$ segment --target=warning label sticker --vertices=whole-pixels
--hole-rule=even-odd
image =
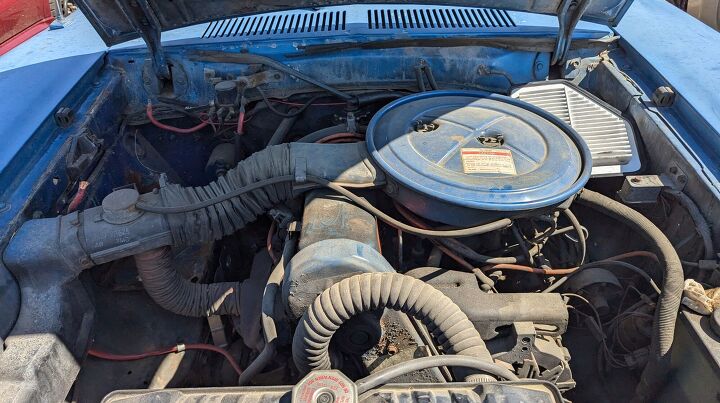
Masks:
[[[516,175],[516,170],[511,150],[503,149],[473,148],[461,148],[461,158],[464,173],[492,173]]]

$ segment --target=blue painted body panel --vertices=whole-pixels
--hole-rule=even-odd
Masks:
[[[688,157],[716,188],[720,189],[720,95],[720,33],[666,2],[657,0],[636,0],[616,30],[621,36],[621,45],[627,56],[627,64],[620,67],[641,86],[645,94],[651,94],[658,86],[671,86],[678,95],[675,104],[669,108],[650,108],[663,116],[677,136],[672,140]]]
[[[75,56],[32,65],[0,73],[0,90],[4,95],[0,100],[0,109],[4,116],[0,124],[0,133],[3,133],[3,145],[0,149],[0,171],[10,170],[14,158],[22,159],[16,164],[25,164],[38,156],[32,156],[33,151],[42,148],[42,143],[50,138],[49,133],[32,138],[34,134],[45,124],[52,113],[63,101],[69,107],[74,101],[66,98],[73,92],[77,101],[89,88],[76,88],[76,83],[94,69],[96,73],[104,53],[95,53],[90,55]],[[21,148],[29,141],[27,155],[22,155]]]
[[[49,168],[57,162],[58,152],[68,140],[68,136],[73,133],[71,129],[60,130],[54,122],[53,112],[61,105],[76,108],[91,94],[96,77],[102,66],[103,53],[97,53],[32,65],[0,74],[0,91],[9,95],[0,99],[0,108],[6,116],[0,124],[0,131],[3,135],[4,146],[0,150],[0,163],[3,169],[0,173],[0,182],[2,186],[0,197],[3,207],[0,211],[0,239],[5,239],[14,229],[12,222],[16,221],[32,195],[44,182],[40,179],[50,174]],[[83,113],[81,108],[77,113]]]

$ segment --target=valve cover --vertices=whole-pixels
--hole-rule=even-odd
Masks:
[[[389,184],[385,191],[415,213],[436,221],[462,226],[473,225],[503,217],[513,217],[537,213],[539,209],[552,208],[568,200],[583,187],[589,178],[592,162],[588,148],[577,133],[563,121],[545,111],[522,101],[499,95],[480,92],[458,91],[432,91],[404,97],[384,107],[373,118],[367,130],[367,145],[372,158],[387,173]]]

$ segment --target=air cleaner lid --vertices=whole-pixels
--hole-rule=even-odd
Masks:
[[[373,158],[391,178],[415,192],[453,204],[477,209],[500,211],[517,211],[549,206],[563,202],[581,189],[588,179],[591,166],[589,151],[576,132],[548,113],[521,101],[502,96],[480,92],[458,91],[434,91],[404,97],[387,105],[374,116],[367,129],[367,146]]]

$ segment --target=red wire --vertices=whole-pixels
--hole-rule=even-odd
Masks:
[[[132,354],[126,355],[109,353],[92,349],[88,350],[88,355],[97,358],[112,361],[133,361],[156,356],[160,356],[172,353],[177,353],[179,350],[179,346],[174,346],[169,348],[158,350],[137,354]],[[223,355],[238,375],[242,374],[243,371],[227,350],[208,344],[194,343],[196,344],[184,344],[184,350],[198,350],[211,351]]]
[[[199,124],[193,127],[189,128],[180,128],[164,124],[157,120],[153,115],[152,103],[148,102],[146,109],[146,114],[151,123],[157,127],[166,130],[180,134],[188,134],[196,132],[204,127],[208,126],[209,122],[207,121],[203,121]]]
[[[512,264],[498,264],[494,265],[490,265],[480,268],[484,271],[504,269],[548,275],[564,275],[572,273],[580,269],[580,267],[575,267],[559,269],[547,269],[533,268],[528,266]],[[624,259],[639,257],[645,257],[653,260],[656,262],[660,261],[654,253],[646,251],[631,251],[594,262],[588,263],[588,264],[600,262],[626,260]]]
[[[236,131],[238,135],[242,135],[244,134],[245,110],[241,110],[238,115],[238,120],[237,124]]]
[[[68,205],[67,213],[70,213],[76,210],[80,205],[84,199],[89,185],[88,181],[81,181],[78,186],[78,189],[73,198],[69,206]]]
[[[166,349],[153,351],[137,354],[129,354],[125,355],[115,354],[94,350],[92,349],[88,350],[88,355],[98,358],[111,361],[133,361],[147,358],[155,356],[159,356],[164,355],[171,353],[176,353],[178,350],[177,346]]]
[[[565,275],[570,274],[580,269],[579,267],[563,268],[559,269],[551,268],[550,269],[536,268],[528,266],[515,264],[497,264],[493,265],[488,265],[481,268],[482,271],[503,270],[503,269],[508,270],[518,271],[546,275]]]

